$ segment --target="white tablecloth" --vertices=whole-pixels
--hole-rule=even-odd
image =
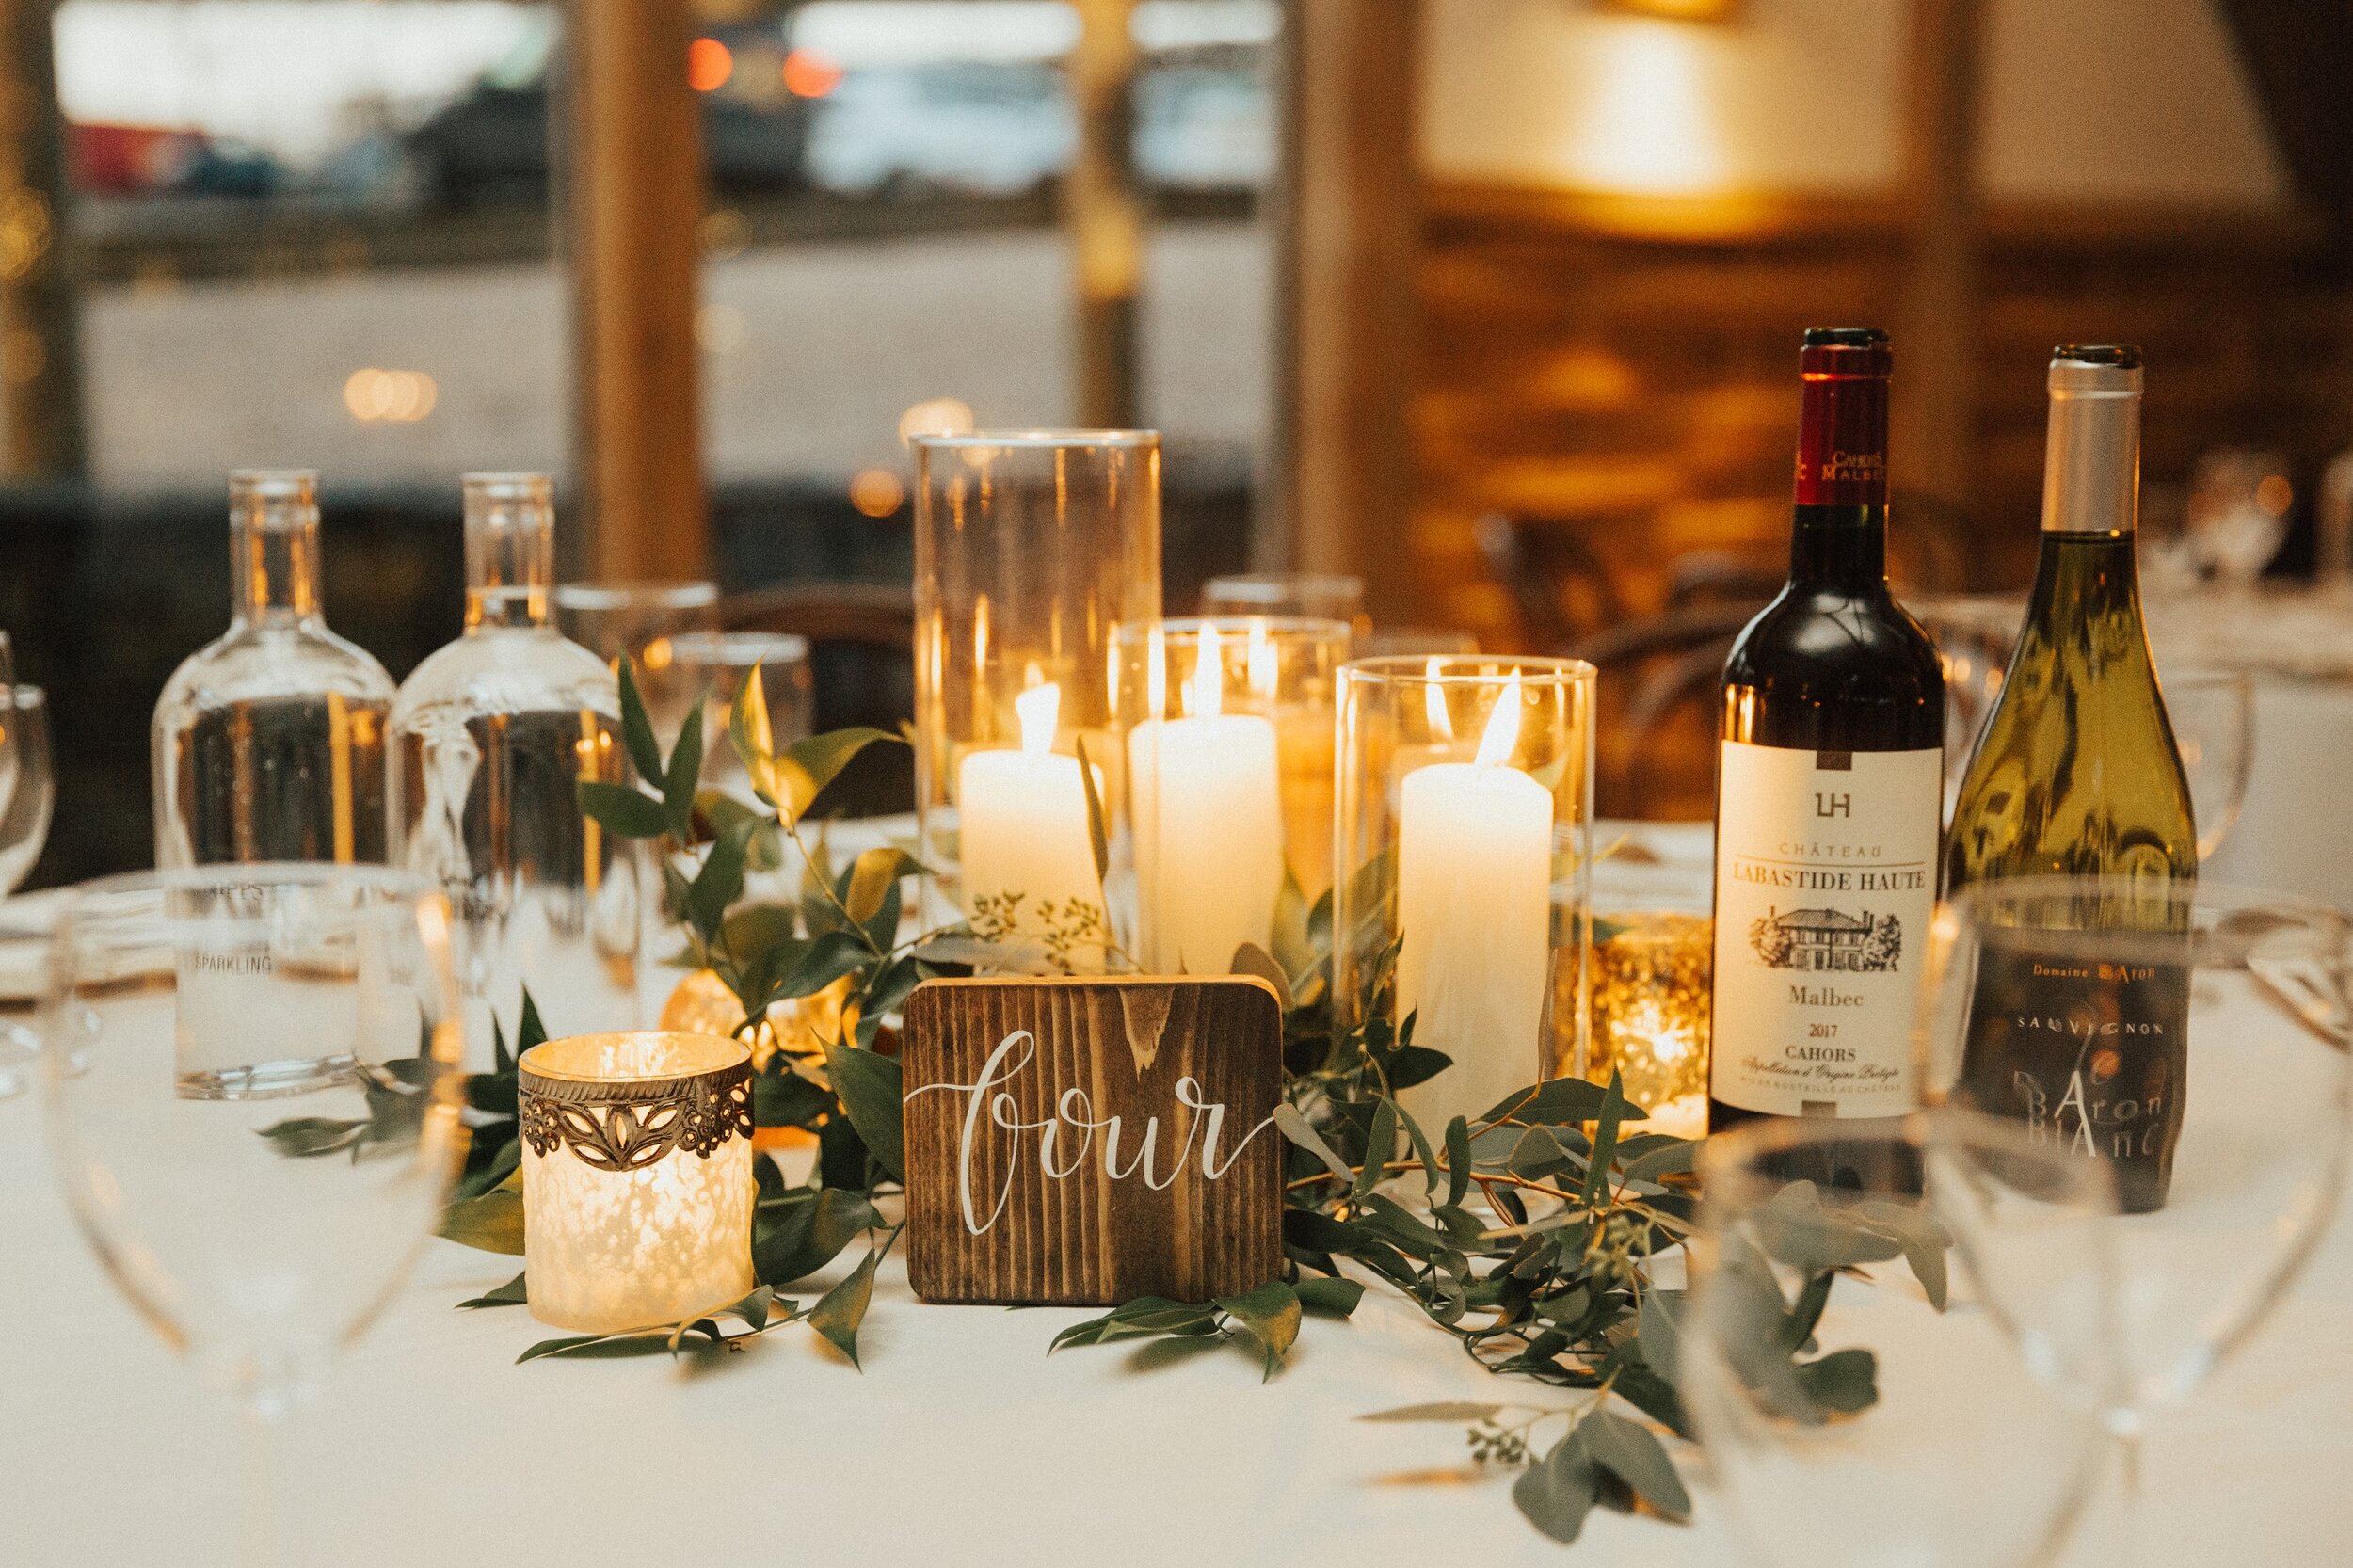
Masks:
[[[1255,1357],[1231,1347],[1186,1354],[1115,1347],[1044,1354],[1050,1336],[1081,1312],[924,1306],[887,1266],[862,1336],[862,1375],[794,1325],[699,1375],[663,1361],[510,1363],[549,1333],[517,1308],[461,1314],[452,1304],[512,1277],[516,1262],[434,1240],[416,1276],[331,1383],[322,1406],[295,1416],[279,1448],[279,1487],[295,1542],[286,1562],[352,1568],[432,1568],[531,1562],[579,1568],[678,1568],[696,1562],[931,1564],[1497,1563],[1720,1567],[1738,1560],[1703,1486],[1693,1528],[1596,1512],[1577,1547],[1556,1547],[1517,1517],[1505,1475],[1467,1476],[1460,1428],[1363,1424],[1355,1416],[1405,1403],[1448,1399],[1560,1400],[1556,1392],[1479,1371],[1403,1302],[1374,1288],[1352,1322],[1308,1321],[1289,1367],[1263,1387]],[[0,1101],[0,1564],[7,1568],[223,1568],[237,1563],[243,1469],[231,1407],[193,1380],[104,1280],[53,1190],[35,1102]],[[2353,1229],[2341,1223],[2291,1302],[2196,1406],[2163,1427],[2152,1446],[2146,1544],[2132,1568],[2344,1562],[2353,1531]],[[2085,1568],[2120,1561],[2111,1524],[2096,1517],[2069,1560]]]

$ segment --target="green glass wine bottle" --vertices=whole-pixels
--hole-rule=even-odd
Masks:
[[[2163,938],[2182,918],[2198,866],[2192,803],[2146,633],[2135,564],[2142,359],[2132,346],[2060,346],[2052,360],[2041,559],[2019,643],[1959,792],[1945,849],[1945,892],[2024,878],[2075,878],[2067,895],[2016,905],[2003,918],[1980,920],[1968,1038],[1957,1092],[1983,1108],[2024,1119],[2040,1133],[2112,1163],[2122,1206],[2139,1211],[2162,1206],[2184,1105],[2188,998],[2185,965],[2161,962],[2125,971],[2069,962],[2069,929],[2145,929]]]

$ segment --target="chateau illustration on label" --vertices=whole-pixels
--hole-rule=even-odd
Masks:
[[[1770,909],[1752,921],[1747,939],[1761,962],[1773,968],[1816,971],[1887,972],[1898,967],[1902,952],[1902,922],[1892,913],[1875,915],[1867,908],[1857,914],[1828,908],[1798,909],[1784,913]]]

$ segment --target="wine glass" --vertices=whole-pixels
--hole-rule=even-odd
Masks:
[[[2343,1175],[2353,1085],[2347,980],[2353,976],[2353,919],[2288,894],[2118,877],[2077,876],[1997,882],[1968,889],[1941,907],[1929,941],[1924,1052],[1929,1094],[2017,1120],[2041,1145],[2109,1169],[2123,1213],[2108,1228],[2119,1280],[2118,1343],[2124,1366],[2105,1419],[2123,1446],[2127,1487],[2137,1486],[2139,1437],[2156,1413],[2187,1399],[2260,1325],[2308,1259],[2334,1211]]]
[[[2188,784],[2199,835],[2197,852],[2201,863],[2211,858],[2240,814],[2248,790],[2253,759],[2255,711],[2253,678],[2245,672],[2211,667],[2161,671],[2161,684],[2177,747]]]
[[[8,633],[0,630],[0,816],[5,814],[11,799],[20,765],[16,737],[10,720],[11,695],[14,689],[12,648]]]
[[[45,696],[38,687],[0,685],[0,730],[16,769],[15,789],[0,806],[0,897],[15,890],[39,858],[49,828],[54,791],[47,729]],[[23,1090],[25,1079],[20,1069],[38,1048],[38,1039],[29,1030],[10,1019],[0,1016],[0,1098],[10,1097]],[[15,934],[0,932],[0,940],[8,939]]]
[[[275,1556],[266,1467],[267,1431],[388,1304],[435,1226],[464,1141],[460,1112],[461,1015],[450,961],[448,907],[440,891],[384,867],[252,863],[136,874],[89,884],[62,911],[51,941],[40,1074],[58,1180],[82,1230],[118,1287],[155,1331],[242,1407],[249,1438],[248,1552],[257,1563]]]
[[[1743,1553],[1761,1568],[2030,1568],[2052,1560],[2095,1486],[2104,1452],[2102,1391],[2112,1378],[2110,1279],[2103,1237],[2115,1205],[2104,1167],[2068,1158],[2010,1123],[1942,1110],[1889,1123],[1786,1118],[1754,1122],[1708,1141],[1702,1157],[1702,1225],[1690,1247],[1691,1288],[1672,1340],[1676,1385],[1703,1438]],[[1656,1362],[1647,1306],[1642,1352]]]
[[[2284,458],[2277,452],[2234,447],[2218,449],[2202,456],[2195,465],[2187,504],[2187,534],[2195,560],[2225,589],[2249,590],[2280,548],[2287,531],[2294,492]]]

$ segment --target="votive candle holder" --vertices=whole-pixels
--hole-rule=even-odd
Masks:
[[[1712,1020],[1712,921],[1704,915],[1649,912],[1598,917],[1594,920],[1590,1039],[1584,1076],[1605,1084],[1615,1071],[1626,1097],[1648,1113],[1648,1120],[1628,1124],[1628,1131],[1699,1139],[1707,1131],[1707,1095]]]
[[[541,1321],[579,1333],[609,1333],[669,1323],[739,1301],[755,1288],[750,1239],[756,1196],[751,1111],[751,1048],[739,1039],[717,1035],[649,1031],[574,1036],[543,1043],[523,1053],[518,1064],[529,1307]]]

